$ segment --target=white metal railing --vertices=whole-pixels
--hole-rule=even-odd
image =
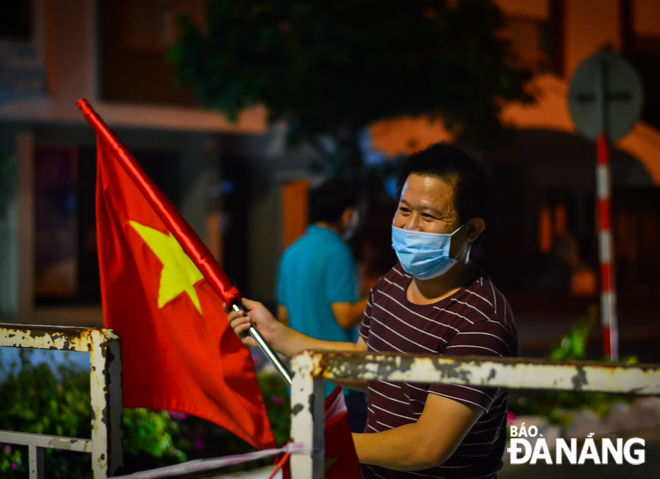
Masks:
[[[104,479],[118,473],[123,464],[122,434],[122,403],[120,339],[112,330],[74,327],[50,327],[46,326],[5,324],[0,324],[0,347],[21,347],[26,348],[86,352],[90,354],[91,439],[85,439],[20,432],[0,431],[0,442],[28,446],[30,479],[44,479],[43,448],[52,448],[91,453],[92,467],[94,479]]]
[[[584,361],[568,362],[555,362],[522,358],[467,357],[457,358],[396,354],[352,353],[325,351],[306,351],[293,358],[291,365],[293,379],[291,391],[291,442],[305,444],[309,453],[291,455],[291,470],[294,478],[317,479],[324,477],[324,379],[345,379],[398,381],[471,385],[515,388],[614,393],[642,395],[660,395],[660,365],[636,365],[626,366],[609,363]]]
[[[660,365],[636,365],[626,366],[600,362],[555,362],[522,358],[467,357],[459,358],[396,354],[350,353],[327,351],[306,351],[294,357],[291,364],[292,376],[291,399],[291,442],[299,447],[291,455],[291,470],[295,478],[322,478],[324,474],[324,379],[379,380],[472,385],[501,387],[646,395],[660,395]],[[23,326],[0,324],[0,347],[19,347],[89,352],[91,373],[92,440],[20,432],[0,431],[0,442],[29,446],[30,479],[43,478],[43,448],[55,448],[91,453],[94,478],[100,479],[119,474],[122,464],[122,418],[120,341],[112,330],[65,327]]]

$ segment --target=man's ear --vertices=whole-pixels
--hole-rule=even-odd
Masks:
[[[341,221],[343,225],[347,226],[349,224],[352,214],[353,208],[349,207],[347,207],[342,213],[340,221]]]
[[[350,228],[352,226],[353,220],[353,215],[356,214],[357,209],[354,207],[347,207],[342,214],[341,218],[342,226],[346,229]]]
[[[486,227],[486,224],[484,219],[478,217],[470,220],[467,225],[466,238],[469,242],[473,242],[482,234]]]

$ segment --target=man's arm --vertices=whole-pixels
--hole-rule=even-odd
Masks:
[[[228,320],[235,332],[247,346],[257,347],[256,342],[249,336],[248,331],[251,324],[255,325],[268,344],[276,351],[288,357],[292,357],[305,350],[310,349],[353,351],[359,351],[359,343],[326,341],[316,339],[303,334],[276,320],[263,304],[243,298],[243,304],[248,311],[232,311],[228,312]],[[366,346],[361,350],[366,350]]]
[[[411,471],[425,469],[440,465],[450,458],[471,428],[477,421],[483,412],[480,407],[469,405],[434,394],[429,394],[422,414],[417,422],[409,424],[378,433],[352,433],[359,462],[401,471]]]
[[[337,322],[342,329],[347,329],[353,327],[361,321],[367,302],[367,298],[366,296],[354,302],[335,302],[331,304],[331,308]]]
[[[281,305],[278,305],[277,315],[277,319],[282,323],[288,326],[289,324],[289,320],[288,311],[286,307],[280,304]]]
[[[317,340],[296,331],[288,326],[288,312],[285,306],[278,305],[278,319],[280,324],[284,326],[280,331],[275,326],[275,334],[271,336],[267,332],[269,339],[281,334],[289,338],[275,342],[279,344],[284,342],[287,346],[281,350],[274,346],[271,340],[266,338],[264,331],[270,323],[269,313],[263,305],[249,300],[244,300],[244,305],[255,304],[249,315],[255,318],[255,323],[259,322],[258,329],[266,341],[278,352],[288,357],[292,357],[299,352],[306,349],[319,349],[353,351],[367,351],[366,342],[360,337],[356,344],[350,343]],[[243,336],[249,327],[249,323],[245,323],[244,316],[233,311],[228,314],[228,318],[237,335],[242,339],[244,343],[252,347],[258,347],[252,338],[248,335]],[[365,381],[355,380],[346,380],[344,381],[330,381],[336,384],[340,384],[347,388],[367,392],[367,385]]]

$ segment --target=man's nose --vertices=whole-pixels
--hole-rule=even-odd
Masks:
[[[401,227],[406,230],[413,231],[422,231],[423,229],[422,227],[421,216],[413,212],[407,219],[406,223]]]

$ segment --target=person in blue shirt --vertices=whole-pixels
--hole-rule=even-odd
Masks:
[[[309,197],[309,226],[306,234],[293,243],[284,253],[279,264],[277,284],[278,319],[298,331],[318,339],[345,342],[354,342],[358,339],[356,326],[361,321],[368,297],[358,298],[357,275],[350,248],[344,241],[358,226],[358,193],[348,183],[339,179],[330,179],[311,190]],[[366,399],[363,393],[346,389],[345,396],[351,428],[356,432],[363,432],[366,419]],[[326,396],[336,387],[326,381]]]

